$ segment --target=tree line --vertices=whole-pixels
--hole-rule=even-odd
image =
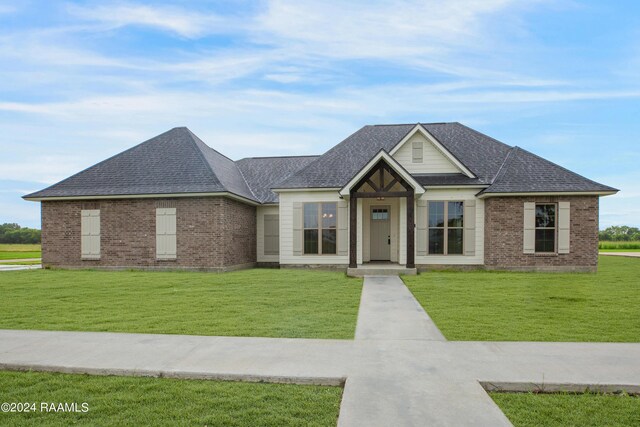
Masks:
[[[599,240],[604,241],[640,241],[640,229],[635,227],[623,226],[611,226],[603,230],[599,231]]]
[[[25,227],[21,227],[15,223],[5,223],[0,225],[0,243],[25,244],[35,244],[41,242],[41,230]]]

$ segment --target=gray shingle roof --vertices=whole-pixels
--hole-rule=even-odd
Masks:
[[[617,189],[595,182],[519,147],[513,147],[504,162],[502,168],[491,186],[483,190],[483,193],[516,193],[539,192],[601,192],[618,191]]]
[[[279,184],[276,188],[318,188],[329,187],[338,188],[343,186],[381,150],[389,151],[416,125],[393,125],[391,126],[365,126],[322,155],[315,161]]]
[[[43,190],[24,196],[26,198],[82,196],[95,196],[216,192],[230,192],[249,199],[257,201],[249,189],[234,162],[207,146],[185,127],[172,129],[95,165]]]
[[[277,203],[278,199],[278,195],[271,190],[274,186],[294,173],[307,166],[320,156],[293,156],[291,157],[271,157],[245,158],[238,161],[236,163],[246,181],[256,197],[262,203]]]
[[[492,185],[483,192],[568,192],[617,191],[612,188],[592,181],[524,150],[517,148],[514,155],[508,156],[514,148],[459,123],[441,123],[421,124],[434,138],[460,162],[477,177],[469,178],[462,174],[418,174],[414,176],[421,185]],[[308,166],[279,184],[278,188],[332,187],[341,188],[366,165],[371,158],[381,150],[390,151],[418,124],[365,126],[328,151]]]
[[[417,124],[403,124],[401,125],[376,125],[364,127],[324,154],[316,161],[281,184],[282,188],[327,187],[343,187],[380,149],[390,152]],[[498,171],[503,160],[510,148],[509,146],[458,123],[434,123],[421,125],[457,159],[477,176],[478,183],[489,184]]]
[[[381,150],[390,152],[417,124],[365,126],[320,156],[305,156],[246,158],[235,162],[211,148],[185,127],[175,128],[95,165],[43,190],[24,196],[28,198],[188,193],[229,192],[258,203],[275,203],[278,199],[272,188],[341,188],[354,176]],[[422,185],[490,185],[483,193],[538,192],[587,192],[616,190],[583,177],[518,147],[512,147],[458,123],[421,124],[439,143],[477,177],[469,178],[462,174],[415,174],[415,179]]]

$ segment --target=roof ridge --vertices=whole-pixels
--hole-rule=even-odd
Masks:
[[[496,174],[492,180],[491,181],[491,185],[496,182],[501,175],[503,173],[505,173],[508,166],[507,165],[510,160],[511,156],[513,152],[519,149],[519,147],[517,146],[513,146],[507,153]],[[505,172],[502,171],[504,170]]]
[[[77,176],[93,168],[103,164],[119,156],[129,152],[164,135],[179,128],[175,127],[160,134],[148,139],[125,150],[121,152],[115,154],[99,162],[89,166],[70,176],[54,183],[48,186],[41,190],[24,195],[22,198],[26,198],[31,196],[33,194],[39,193],[47,190],[64,182],[68,181]]]
[[[267,159],[288,158],[294,158],[313,157],[317,157],[321,156],[317,154],[315,155],[301,155],[295,156],[297,155],[292,155],[286,156],[288,155],[278,156],[266,156],[246,157],[242,158],[236,161],[239,161],[251,159]]]
[[[458,122],[415,122],[413,123],[396,123],[382,124],[378,124],[368,125],[371,126],[377,127],[390,126],[405,126],[426,125],[441,125],[457,123]]]
[[[215,152],[228,160],[232,162],[236,162],[235,161],[219,151],[211,147],[207,144],[190,130],[186,127],[181,127],[185,129],[186,129],[194,141],[196,140],[196,139],[206,147],[211,150]]]
[[[255,194],[249,183],[243,173],[242,168],[239,167],[236,163],[237,162],[233,162],[235,167],[236,167],[239,172],[241,177],[245,183],[249,191],[255,199],[261,203],[262,203],[262,199]]]
[[[198,153],[200,154],[201,158],[211,172],[220,183],[227,191],[231,192],[227,186],[217,175],[213,169],[209,162],[206,158],[204,153],[198,143],[198,141],[207,148],[231,162],[240,175],[249,193],[253,196],[255,200],[261,203],[261,199],[256,196],[243,173],[241,169],[236,162],[220,152],[209,146],[196,135],[187,128],[185,128],[188,132],[197,149]]]
[[[204,145],[208,147],[208,145],[201,140],[186,127],[184,127],[193,144],[195,149],[203,163],[204,163],[206,168],[210,171],[213,176],[219,183],[225,187],[221,180],[219,179],[217,175],[214,171],[212,167],[206,159],[205,155],[197,143],[196,138],[201,141]]]
[[[497,143],[510,148],[512,148],[515,146],[512,146],[496,139],[486,134],[476,130],[459,122],[452,122],[465,128],[468,129],[476,134],[489,139]]]

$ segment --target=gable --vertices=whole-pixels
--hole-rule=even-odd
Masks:
[[[392,157],[404,168],[412,174],[438,174],[465,173],[462,169],[456,165],[421,131],[419,130],[413,132],[392,151]]]
[[[381,150],[343,187],[341,188],[339,192],[341,196],[345,196],[349,195],[352,188],[368,173],[372,170],[375,169],[380,162],[384,162],[401,178],[410,186],[413,187],[415,194],[421,194],[425,192],[424,188],[414,179],[412,175],[405,170],[387,153],[383,150]],[[386,181],[383,174],[383,176],[382,186],[390,184],[391,178]],[[372,187],[365,183],[364,187],[373,189]]]

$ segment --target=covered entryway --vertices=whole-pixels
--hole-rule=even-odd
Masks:
[[[422,194],[424,190],[388,153],[381,151],[339,193],[345,197],[348,193],[350,202],[349,229],[349,268],[354,269],[368,261],[372,263],[387,262],[396,262],[407,269],[415,269],[415,193]]]

